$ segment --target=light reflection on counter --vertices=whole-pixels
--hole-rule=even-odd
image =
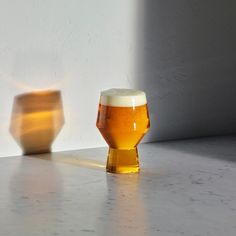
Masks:
[[[63,152],[65,153],[62,152],[58,153],[51,153],[37,156],[39,159],[46,160],[53,162],[67,164],[82,167],[92,169],[96,169],[101,170],[105,172],[105,167],[106,167],[105,163],[100,161],[94,160],[91,159],[86,156],[83,157],[81,154],[77,155],[70,155],[69,153]]]

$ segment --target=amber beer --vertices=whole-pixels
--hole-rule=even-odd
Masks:
[[[127,89],[112,89],[101,92],[97,122],[97,127],[108,144],[109,146],[109,150],[106,168],[108,172],[117,173],[126,173],[139,172],[139,165],[137,147],[142,138],[148,130],[150,126],[147,104],[145,93],[143,91]]]

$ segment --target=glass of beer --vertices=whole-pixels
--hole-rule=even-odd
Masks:
[[[106,170],[112,173],[134,173],[139,172],[139,161],[137,147],[138,144],[148,130],[150,126],[150,124],[146,96],[144,92],[142,91],[130,89],[110,89],[101,92],[99,107],[96,125],[109,146],[108,156]]]

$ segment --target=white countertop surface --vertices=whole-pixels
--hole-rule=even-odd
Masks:
[[[102,235],[125,235],[190,236],[236,236],[236,136],[154,143],[139,145],[141,168],[141,174],[125,175],[106,174],[105,167],[107,148],[99,148],[64,152],[35,156],[21,156],[0,158],[0,236],[41,236]]]

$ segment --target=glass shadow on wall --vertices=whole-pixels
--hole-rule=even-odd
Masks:
[[[140,7],[136,47],[137,53],[136,58],[136,86],[147,93],[152,127],[146,137],[146,141],[152,141],[228,134],[236,134],[236,92],[236,64],[235,60],[236,44],[236,29],[235,25],[236,17],[236,2],[232,0],[226,2],[209,0],[205,1],[171,1],[149,0],[143,1]]]
[[[56,137],[62,128],[64,124],[64,115],[61,94],[60,90],[46,90],[42,91],[37,91],[23,94],[15,96],[13,106],[11,119],[10,126],[10,132],[13,137],[18,144],[22,148],[24,155],[44,153],[51,151],[51,146]]]

